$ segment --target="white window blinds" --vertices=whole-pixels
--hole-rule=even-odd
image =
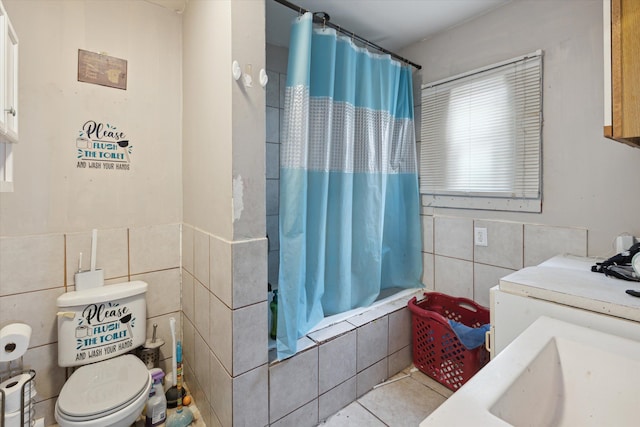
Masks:
[[[422,136],[420,166],[420,189],[422,194],[456,196],[475,196],[518,199],[540,199],[542,101],[542,52],[532,54],[427,85],[422,87]]]

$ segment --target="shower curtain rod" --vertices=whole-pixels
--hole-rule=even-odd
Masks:
[[[329,15],[323,12],[314,12],[313,17],[314,21],[330,27],[341,33],[346,35],[363,43],[370,47],[396,58],[396,59],[414,67],[419,70],[421,70],[422,66],[413,62],[386,49],[358,35],[330,22],[329,19]],[[274,0],[276,2],[302,14],[309,12],[309,11],[286,0]]]

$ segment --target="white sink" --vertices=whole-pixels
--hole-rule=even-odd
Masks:
[[[636,426],[640,425],[640,392],[640,342],[633,341],[546,317],[541,317],[519,336],[483,369],[419,425],[420,427],[435,426],[506,426]]]

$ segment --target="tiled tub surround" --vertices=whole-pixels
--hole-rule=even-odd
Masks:
[[[375,386],[411,365],[411,317],[406,305],[410,296],[406,296],[309,334],[298,341],[298,354],[283,361],[275,361],[275,351],[270,351],[269,380],[269,423],[273,426],[314,426],[365,394]],[[421,295],[424,290],[418,290],[411,295]]]
[[[29,349],[24,357],[24,366],[36,370],[36,416],[45,418],[46,426],[55,423],[53,416],[55,401],[65,381],[65,369],[57,366],[57,337],[56,298],[66,291],[74,291],[74,273],[78,270],[78,253],[83,252],[83,269],[88,269],[90,264],[91,230],[85,232],[0,238],[0,325],[16,322],[28,323],[33,328]],[[169,318],[175,317],[180,331],[180,224],[170,224],[140,227],[98,230],[97,267],[104,270],[106,285],[133,280],[142,280],[150,284],[147,293],[147,335],[151,336],[153,322],[158,324],[158,336],[170,343]],[[171,367],[171,344],[161,347],[161,368]]]
[[[500,278],[524,267],[536,265],[545,260],[559,254],[566,253],[581,256],[587,256],[587,230],[582,228],[560,227],[523,223],[443,216],[423,215],[423,282],[429,289],[455,296],[469,298],[484,306],[489,308],[489,289],[497,284]],[[488,246],[474,246],[474,227],[487,228]]]
[[[268,360],[266,269],[266,239],[230,242],[185,224],[182,230],[183,289],[182,294],[183,320],[183,343],[186,381],[208,426],[255,425],[314,425],[353,401],[378,383],[407,367],[411,362],[410,315],[405,305],[410,296],[368,311],[350,319],[317,331],[300,340],[298,354],[282,362]],[[239,289],[255,289],[239,294]],[[249,298],[258,293],[263,299]],[[245,263],[247,259],[252,260],[250,266]]]

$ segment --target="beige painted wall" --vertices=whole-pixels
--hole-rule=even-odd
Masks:
[[[261,87],[259,80],[259,71],[265,69],[265,1],[246,0],[240,1],[232,1],[232,59],[238,60],[246,74],[249,69],[253,80],[253,87],[248,87],[235,81],[232,86],[233,138],[233,210],[234,240],[266,237],[265,184],[265,107],[266,103],[265,96],[266,88]],[[228,63],[223,63],[223,67],[228,70]]]
[[[402,55],[424,66],[415,76],[416,84],[429,82],[540,49],[544,50],[543,213],[539,214],[443,209],[427,209],[428,213],[480,219],[496,219],[556,226],[570,226],[588,228],[588,253],[593,256],[613,254],[612,242],[617,235],[627,232],[640,236],[640,199],[634,187],[640,180],[640,150],[602,138],[603,114],[603,41],[602,2],[598,0],[568,1],[543,1],[522,0],[516,1],[439,35],[403,49]],[[420,102],[419,89],[415,96],[416,103]]]
[[[15,148],[15,192],[0,194],[0,236],[13,236],[181,222],[181,16],[167,9],[141,1],[117,2],[92,1],[4,0],[4,4],[20,40],[19,85],[20,142]],[[108,123],[125,132],[132,147],[130,171],[78,169],[75,139],[86,120]],[[77,81],[77,49],[101,52],[128,61],[128,83],[126,91]]]
[[[183,68],[184,72],[183,81],[183,160],[184,222],[230,240],[232,236],[231,196],[232,192],[232,147],[230,143],[232,135],[231,84],[231,3],[227,1],[195,1],[189,3],[184,13]]]
[[[196,1],[189,3],[185,11],[183,55],[184,61],[184,110],[183,114],[184,132],[183,176],[184,180],[184,219],[186,223],[227,240],[254,238],[263,238],[265,234],[265,203],[264,199],[265,177],[264,143],[265,91],[258,82],[260,68],[265,68],[264,37],[264,2],[248,1]],[[244,74],[250,66],[253,80],[253,87],[245,87],[241,81],[234,81],[231,74],[232,60],[238,60]]]

